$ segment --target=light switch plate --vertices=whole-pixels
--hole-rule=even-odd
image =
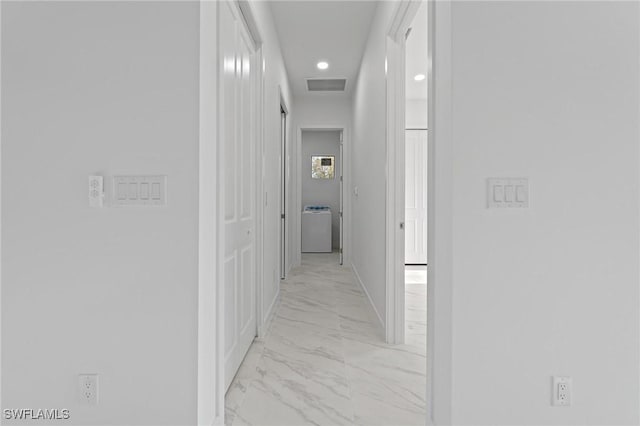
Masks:
[[[489,178],[487,181],[487,207],[491,209],[500,208],[529,208],[529,185],[528,178]]]
[[[125,176],[113,176],[113,204],[120,206],[159,206],[166,205],[167,199],[167,177],[162,175],[129,175]]]

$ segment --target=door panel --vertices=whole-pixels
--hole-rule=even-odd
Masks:
[[[254,315],[255,307],[253,303],[253,290],[254,292],[253,279],[254,273],[252,265],[253,265],[253,250],[249,248],[245,248],[242,252],[241,259],[242,271],[241,280],[242,286],[241,293],[241,308],[240,317],[241,333],[247,333],[247,327],[251,327],[254,320]]]
[[[235,287],[236,279],[236,260],[233,256],[226,259],[224,263],[225,291],[225,316],[229,318],[235,317],[236,297],[236,291]],[[231,320],[225,320],[225,355],[230,354],[237,343],[236,322]]]
[[[254,233],[255,225],[255,134],[253,126],[255,121],[252,102],[254,90],[252,71],[253,51],[249,36],[232,2],[220,2],[220,48],[222,53],[220,92],[220,123],[223,140],[221,146],[221,181],[224,204],[223,272],[225,293],[225,383],[228,388],[256,334],[256,286],[255,255],[256,245]]]
[[[238,70],[239,74],[239,118],[240,125],[238,129],[240,137],[240,144],[239,148],[241,156],[235,166],[239,166],[237,171],[240,175],[241,187],[238,194],[241,198],[241,219],[246,220],[252,219],[254,208],[253,204],[254,194],[250,191],[253,187],[253,183],[255,179],[252,172],[254,169],[254,152],[252,118],[252,93],[250,45],[246,35],[241,30],[240,34]]]
[[[405,149],[406,160],[405,177],[406,181],[405,190],[405,263],[416,264],[427,264],[427,204],[426,200],[427,182],[427,130],[406,130]]]

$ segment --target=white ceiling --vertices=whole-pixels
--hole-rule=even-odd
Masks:
[[[428,75],[428,47],[427,38],[428,34],[427,27],[427,7],[424,1],[420,7],[415,18],[411,25],[411,31],[406,42],[406,98],[414,100],[427,100],[427,79],[420,82],[414,80],[414,75],[421,74]]]
[[[271,1],[270,5],[280,41],[282,52],[292,88],[295,96],[315,95],[324,96],[336,96],[335,92],[331,95],[327,93],[309,93],[306,87],[306,78],[347,78],[347,83],[344,95],[351,96],[366,42],[378,1]],[[317,69],[316,64],[322,60],[329,62],[329,69],[322,71]]]

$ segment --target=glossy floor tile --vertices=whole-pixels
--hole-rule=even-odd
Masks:
[[[282,426],[323,425],[424,425],[425,419],[426,359],[425,355],[426,333],[426,274],[422,283],[421,270],[407,278],[406,293],[407,343],[403,345],[387,345],[384,341],[382,328],[349,268],[340,266],[336,254],[304,254],[301,267],[293,270],[281,286],[281,299],[265,337],[254,341],[227,394],[225,412],[227,425]]]
[[[405,342],[410,345],[426,348],[426,300],[427,266],[407,266],[405,272]]]

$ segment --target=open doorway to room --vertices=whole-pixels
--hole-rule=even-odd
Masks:
[[[388,313],[385,326],[387,342],[399,344],[415,344],[426,352],[427,330],[427,209],[427,178],[429,170],[427,157],[428,85],[430,72],[428,48],[428,2],[400,1],[396,7],[387,39],[386,50],[388,64],[387,83],[387,164],[388,170],[387,193],[387,280],[386,297]]]
[[[420,6],[406,34],[405,57],[405,205],[404,253],[405,275],[405,342],[426,345],[427,258],[427,175],[428,169],[427,90],[428,60],[427,5],[424,1]]]
[[[340,264],[342,264],[343,194],[343,148],[343,129],[302,129],[301,134],[301,245],[301,253],[319,253],[332,254]]]

